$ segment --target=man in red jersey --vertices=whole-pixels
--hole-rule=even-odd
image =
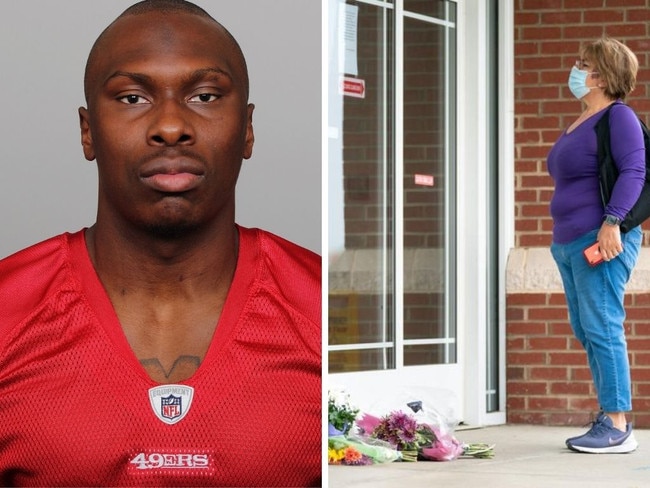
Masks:
[[[16,486],[318,486],[321,474],[320,259],[316,254],[262,230],[235,225],[235,188],[242,160],[251,156],[253,146],[252,105],[248,103],[248,77],[244,57],[235,39],[201,8],[183,0],[147,0],[130,7],[101,34],[89,54],[84,83],[87,107],[79,110],[84,157],[97,163],[99,179],[97,223],[80,232],[58,236],[0,260],[0,484]]]

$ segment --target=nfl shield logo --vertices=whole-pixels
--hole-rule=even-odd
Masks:
[[[189,411],[193,398],[194,391],[192,387],[181,385],[174,385],[172,384],[155,387],[149,390],[149,397],[151,406],[156,416],[162,421],[167,424],[175,424],[184,418]]]
[[[170,395],[167,397],[161,397],[161,415],[166,418],[172,420],[175,418],[180,416],[182,411],[182,398],[178,396]]]

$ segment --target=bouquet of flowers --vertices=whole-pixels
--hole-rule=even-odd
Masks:
[[[363,465],[390,462],[400,459],[404,461],[430,460],[441,461],[449,461],[462,456],[489,458],[494,456],[494,446],[480,443],[472,444],[463,444],[454,437],[453,428],[456,422],[442,415],[425,400],[421,400],[411,393],[401,396],[397,404],[372,411],[390,411],[390,414],[378,417],[365,413],[359,418],[360,409],[353,405],[348,394],[344,389],[329,389],[328,408],[329,434],[328,443],[328,464]],[[417,389],[420,395],[426,393]]]
[[[328,464],[357,465],[365,465],[386,463],[396,461],[399,457],[399,453],[387,443],[376,439],[362,439],[354,435],[330,437],[328,440]]]
[[[373,464],[370,457],[362,453],[354,446],[341,441],[337,442],[329,440],[328,445],[328,464],[332,464],[336,465],[340,464],[347,465],[366,465]]]
[[[436,440],[436,436],[432,427],[427,424],[419,424],[413,416],[401,411],[393,411],[389,415],[379,418],[366,414],[357,423],[361,430],[372,438],[384,440],[400,452],[402,461],[417,461],[418,457],[422,450],[433,446]]]
[[[494,455],[493,447],[486,444],[462,444],[449,432],[444,433],[439,426],[417,421],[413,415],[400,411],[393,411],[389,415],[379,418],[366,414],[356,423],[369,437],[385,440],[399,451],[403,461],[416,461],[420,458],[425,460],[444,461],[454,460],[462,455],[487,458]]]
[[[360,409],[351,403],[350,395],[343,389],[335,388],[328,391],[328,421],[329,425],[328,440],[328,464],[338,464],[356,466],[383,463],[395,461],[399,456],[396,450],[386,442],[376,439],[369,439],[361,438],[351,431],[359,414]]]
[[[338,388],[328,390],[328,412],[329,436],[338,435],[343,435],[348,434],[354,423],[359,413],[359,409],[351,403],[350,396],[344,389]]]

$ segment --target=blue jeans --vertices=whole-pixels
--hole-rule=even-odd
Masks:
[[[593,267],[588,265],[582,253],[584,249],[595,242],[598,228],[567,244],[551,244],[551,251],[559,269],[564,287],[572,329],[576,337],[584,347],[601,408],[606,412],[626,412],[631,410],[631,386],[630,371],[624,327],[625,312],[624,307],[624,290],[637,260],[642,239],[642,231],[638,226],[622,236],[623,252],[616,258]]]

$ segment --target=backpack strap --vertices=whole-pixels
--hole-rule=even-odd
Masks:
[[[615,102],[608,107],[594,127],[597,137],[597,155],[599,166],[599,182],[601,198],[604,209],[611,197],[615,183],[618,177],[618,170],[612,157],[611,151],[610,134],[609,118],[611,107],[620,102]]]
[[[622,102],[616,102],[608,107],[594,127],[597,137],[597,153],[599,168],[599,181],[602,204],[604,209],[610,199],[619,172],[611,153],[611,147],[609,117],[611,107]],[[637,201],[627,214],[620,227],[622,234],[639,225],[650,217],[650,131],[642,119],[637,116],[643,135],[645,150],[645,182],[640,195]]]

